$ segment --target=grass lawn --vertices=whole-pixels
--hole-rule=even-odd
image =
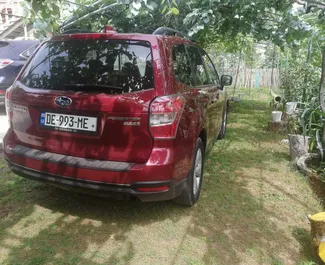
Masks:
[[[309,226],[306,216],[322,210],[321,204],[302,175],[293,170],[289,164],[288,146],[280,142],[285,136],[272,134],[265,130],[270,114],[268,107],[268,94],[266,90],[261,90],[250,98],[238,103],[232,103],[226,140],[218,142],[206,162],[202,195],[198,205],[193,208],[183,208],[170,202],[144,204],[139,202],[127,201],[117,201],[70,193],[53,187],[23,179],[12,174],[7,168],[2,158],[0,162],[0,264],[51,264],[55,265],[64,264],[227,264],[233,265],[242,264],[252,265],[269,264],[273,265],[288,264],[310,265],[314,264],[309,232]]]

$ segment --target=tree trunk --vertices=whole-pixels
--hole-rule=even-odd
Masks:
[[[239,60],[236,74],[235,82],[233,92],[233,97],[235,97],[236,90],[237,88],[238,76],[240,71],[240,67],[242,58],[242,52],[243,54],[242,48],[241,48]]]
[[[320,85],[319,94],[319,98],[321,109],[324,113],[325,112],[324,99],[325,80],[325,45],[323,48],[322,54],[323,52],[322,63],[322,71]]]
[[[269,121],[268,124],[268,129],[270,132],[277,133],[285,134],[287,131],[287,129],[286,122],[280,121],[282,122],[277,122]]]
[[[313,44],[312,39],[311,37],[308,44],[308,49],[307,60],[307,64],[310,64],[311,58]]]
[[[276,51],[275,48],[276,50],[276,46],[274,43],[273,52],[272,66],[271,79],[271,88],[275,87],[274,86],[274,68]]]
[[[290,147],[290,154],[291,160],[292,162],[296,161],[302,156],[308,153],[309,146],[308,142],[308,137],[302,136],[304,135],[289,134],[288,136]]]
[[[308,52],[307,56],[306,67],[310,68],[309,67],[310,61],[311,61],[312,45],[312,38],[310,38],[308,45]],[[302,102],[305,102],[307,99],[307,95],[306,86],[304,85],[303,87],[302,96]],[[308,71],[307,70],[305,76],[304,80],[304,84],[305,84],[307,83],[308,74],[309,76],[310,72]]]
[[[311,228],[312,241],[315,252],[320,259],[324,262],[325,260],[325,212],[321,212],[312,216],[308,216],[309,220],[310,220]]]
[[[289,65],[289,58],[288,51],[287,49],[286,56],[286,60],[285,71],[288,71]]]

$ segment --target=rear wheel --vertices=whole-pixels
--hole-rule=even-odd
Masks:
[[[196,145],[196,150],[194,154],[192,168],[187,178],[186,184],[184,189],[179,197],[175,198],[174,201],[179,204],[190,207],[194,206],[198,200],[199,199],[201,190],[203,174],[204,160],[204,148],[202,140],[198,137]]]
[[[226,105],[223,115],[223,117],[221,130],[218,136],[219,141],[220,139],[224,139],[226,135],[227,123],[228,112],[228,108]]]

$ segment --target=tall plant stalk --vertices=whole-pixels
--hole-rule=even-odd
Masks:
[[[325,83],[325,46],[323,47],[322,56],[322,69],[320,85],[319,93],[319,97],[321,109],[324,113],[325,111],[324,95]]]

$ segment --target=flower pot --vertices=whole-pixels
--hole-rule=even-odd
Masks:
[[[272,121],[275,122],[281,122],[282,118],[282,112],[280,111],[273,111],[272,114]]]
[[[297,106],[297,102],[287,102],[286,105],[286,112],[288,115],[292,115],[294,112]]]
[[[290,153],[291,161],[296,161],[301,157],[307,154],[309,149],[309,141],[310,137],[308,137],[301,135],[293,134],[289,134],[288,136],[290,148]]]

